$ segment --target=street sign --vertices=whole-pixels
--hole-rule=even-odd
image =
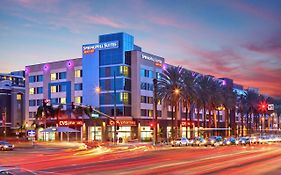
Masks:
[[[28,137],[35,137],[36,133],[36,131],[34,130],[28,130],[27,133]]]
[[[273,111],[274,109],[274,104],[268,104],[268,109],[269,111]]]

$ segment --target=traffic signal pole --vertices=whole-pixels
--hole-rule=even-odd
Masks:
[[[117,130],[115,129],[117,129],[116,114],[116,75],[114,70],[114,143],[117,144]]]

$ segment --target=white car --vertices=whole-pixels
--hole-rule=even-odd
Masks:
[[[173,147],[176,146],[180,146],[185,145],[186,147],[189,143],[188,139],[183,137],[184,138],[179,138],[172,141],[171,143]]]

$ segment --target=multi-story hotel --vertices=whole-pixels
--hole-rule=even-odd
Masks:
[[[165,64],[165,58],[144,52],[141,47],[135,45],[133,36],[125,33],[114,33],[114,34],[99,35],[99,43],[93,44],[87,44],[82,46],[82,58],[71,59],[60,61],[26,66],[26,121],[31,124],[35,119],[35,116],[38,106],[42,105],[42,99],[49,99],[52,105],[56,106],[60,104],[64,105],[64,110],[69,110],[73,101],[75,105],[91,106],[110,116],[114,117],[114,107],[116,104],[116,112],[118,127],[118,138],[122,138],[125,141],[136,139],[141,140],[151,140],[153,135],[150,125],[153,120],[153,79],[158,79],[160,74],[164,68],[171,65]],[[107,117],[102,116],[98,119],[93,119],[84,115],[77,119],[70,113],[65,117],[61,117],[49,123],[55,123],[60,126],[68,126],[77,128],[81,127],[81,136],[86,140],[111,140],[114,136],[114,122]],[[170,137],[171,121],[171,110],[169,106],[165,107],[159,102],[157,106],[158,126],[159,137],[165,139]],[[190,129],[196,124],[193,121],[185,122],[184,111],[176,114],[180,127],[179,129],[183,136],[186,136],[186,124],[187,124],[188,133],[187,137],[190,137]],[[218,117],[219,122],[224,126],[224,118],[222,110]],[[229,79],[221,79],[227,82],[233,86],[233,81]],[[195,121],[196,114],[192,117]],[[78,120],[83,122],[74,122]],[[195,125],[195,132],[197,127]],[[201,114],[201,120],[203,119]]]

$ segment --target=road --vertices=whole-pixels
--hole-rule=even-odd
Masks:
[[[73,174],[132,174],[136,175],[141,174],[277,174],[281,174],[281,143],[266,145],[242,146],[216,147],[201,148],[187,147],[173,148],[169,146],[155,147],[147,145],[139,146],[105,147],[100,147],[83,151],[72,148],[62,148],[42,147],[34,149],[19,149],[12,152],[0,152],[0,165],[5,166],[16,166],[26,170],[30,170],[38,174],[68,175]]]

